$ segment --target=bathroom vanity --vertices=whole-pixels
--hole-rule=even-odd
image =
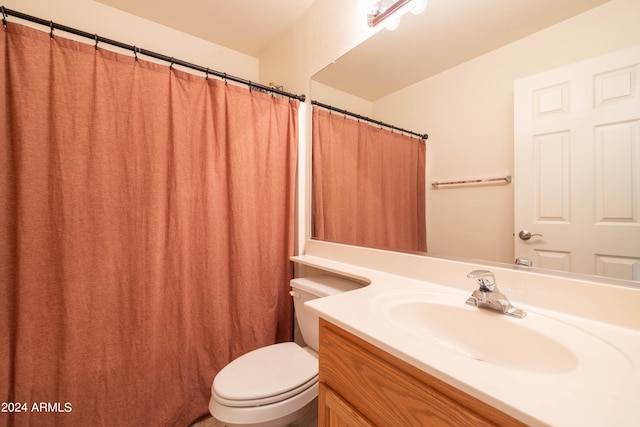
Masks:
[[[320,321],[319,415],[318,425],[322,427],[353,426],[387,426],[396,425],[421,427],[426,426],[523,426],[526,425],[463,392],[366,342],[327,321]]]
[[[364,283],[360,289],[308,302],[305,306],[320,316],[319,426],[436,425],[467,426],[490,425],[513,426],[635,426],[640,424],[640,314],[640,289],[592,283],[497,267],[492,269],[503,293],[527,314],[524,318],[517,318],[464,304],[476,287],[475,281],[467,279],[467,273],[486,266],[461,262],[378,252],[323,244],[321,251],[292,258],[303,274],[331,273]]]

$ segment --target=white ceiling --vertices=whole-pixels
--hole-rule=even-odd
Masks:
[[[316,0],[148,0],[96,0],[105,4],[146,19],[257,58],[275,38],[283,32],[305,13]]]

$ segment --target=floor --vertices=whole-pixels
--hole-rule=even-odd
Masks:
[[[224,424],[216,420],[212,417],[210,417],[203,420],[197,422],[191,425],[190,427],[224,427]]]

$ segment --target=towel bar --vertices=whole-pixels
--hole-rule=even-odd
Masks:
[[[462,185],[479,184],[502,183],[506,184],[511,183],[512,179],[511,174],[503,177],[490,178],[470,179],[466,180],[446,181],[432,181],[432,188],[438,188],[443,186]]]

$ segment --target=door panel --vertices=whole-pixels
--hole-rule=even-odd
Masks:
[[[514,87],[514,133],[515,243],[516,257],[532,259],[533,266],[640,281],[640,46],[592,59],[516,81]],[[518,236],[521,230],[543,235],[523,240]]]

